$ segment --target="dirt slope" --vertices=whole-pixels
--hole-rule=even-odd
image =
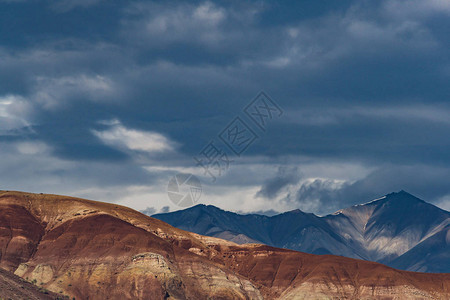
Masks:
[[[13,274],[2,269],[0,269],[0,299],[9,299],[20,300],[24,299],[31,300],[43,300],[68,299],[61,295],[39,288],[33,284]]]

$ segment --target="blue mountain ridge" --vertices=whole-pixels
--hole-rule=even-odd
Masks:
[[[259,243],[315,254],[331,254],[379,262],[403,270],[427,272],[450,272],[450,213],[424,201],[404,191],[396,192],[372,201],[340,210],[333,214],[321,217],[297,209],[269,217],[264,215],[252,214],[239,214],[223,210],[211,205],[197,205],[190,208],[173,212],[153,215],[153,217],[168,223],[175,227],[200,234],[225,239],[239,244],[250,243]]]

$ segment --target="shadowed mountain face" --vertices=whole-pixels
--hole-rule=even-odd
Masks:
[[[226,239],[241,244],[254,242],[316,254],[334,254],[362,259],[354,250],[347,247],[344,239],[333,231],[329,224],[313,214],[302,213],[299,209],[271,217],[260,215],[241,215],[221,210],[213,206],[198,205],[185,210],[164,214],[159,214],[152,216],[178,228],[205,235]]]
[[[450,230],[450,213],[425,202],[405,192],[393,193],[368,203],[354,206],[324,217],[320,217],[296,210],[270,217],[259,215],[241,215],[221,210],[213,206],[199,205],[185,210],[164,214],[158,214],[153,216],[176,227],[201,234],[223,238],[240,244],[254,242],[316,254],[331,254],[380,262],[403,270],[430,272],[450,272]]]
[[[314,298],[417,299],[448,298],[450,294],[450,274],[415,273],[396,270],[377,263],[329,255],[320,256],[255,244],[240,245],[227,241],[184,231],[128,208],[116,205],[74,198],[51,195],[41,195],[13,192],[0,192],[0,266],[6,270],[35,283],[40,287],[79,299],[307,299]],[[298,211],[289,213],[295,220],[295,214],[304,214]],[[280,226],[284,223],[288,230],[289,221],[280,221]],[[275,232],[269,232],[270,238],[275,238]],[[313,222],[317,217],[307,215]],[[297,228],[290,233],[296,234]]]

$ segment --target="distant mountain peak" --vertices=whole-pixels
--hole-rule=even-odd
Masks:
[[[399,192],[393,192],[386,195],[386,197],[408,197],[421,200],[420,199],[409,193],[404,190],[400,190]]]
[[[399,192],[394,192],[390,193],[385,196],[387,198],[394,198],[392,199],[398,198],[402,198],[406,199],[407,198],[413,200],[418,200],[422,202],[424,202],[424,201],[410,193],[404,190],[400,190]]]
[[[297,214],[300,213],[304,214],[306,213],[301,210],[297,208],[297,209],[292,210],[284,212],[287,213]]]
[[[375,205],[387,202],[407,201],[408,202],[415,201],[423,203],[427,203],[426,202],[403,190],[398,191],[400,192],[394,192],[387,194],[384,196],[370,201],[365,203],[353,205],[352,207],[354,208],[358,207],[371,205]],[[342,209],[338,211],[333,214],[338,214],[343,212],[346,209]]]
[[[399,205],[403,205],[415,203],[429,204],[423,200],[403,190],[402,190],[398,192],[394,192],[386,195],[385,201],[387,202],[391,202]]]
[[[199,204],[196,205],[193,206],[185,209],[189,210],[223,210],[213,205]]]

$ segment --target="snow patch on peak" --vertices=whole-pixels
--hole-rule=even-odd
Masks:
[[[354,205],[354,207],[362,206],[374,203],[375,202],[382,200],[387,198],[387,196],[383,196],[383,197],[372,200],[368,202],[362,204]]]
[[[383,196],[383,197],[378,198],[365,203],[359,204],[354,205],[344,209],[339,210],[331,214],[332,215],[337,215],[344,214],[344,215],[350,210],[355,209],[353,208],[358,208],[374,203],[378,201],[383,200],[387,198],[387,196]]]

